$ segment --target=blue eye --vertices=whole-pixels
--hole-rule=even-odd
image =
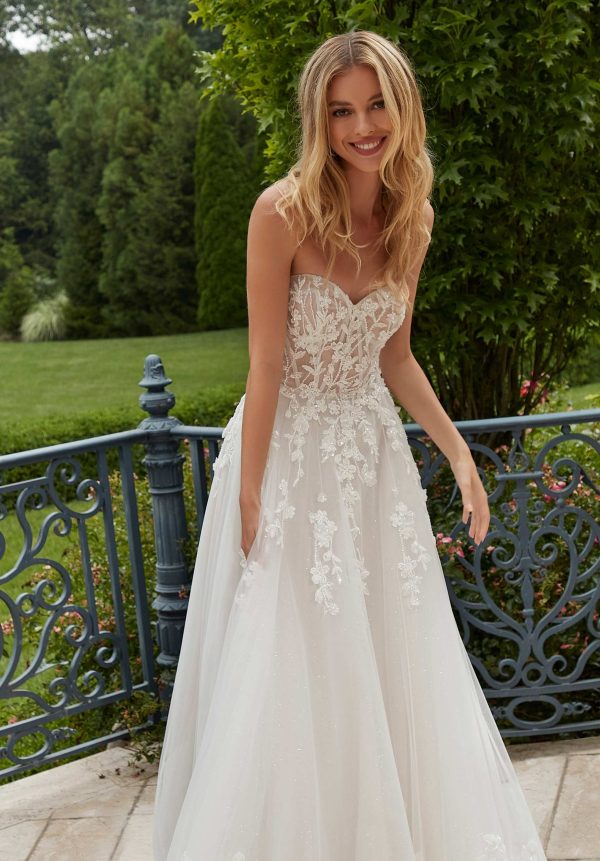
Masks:
[[[333,111],[333,116],[340,116],[341,114],[342,113],[348,109],[337,109]]]
[[[381,101],[375,102],[373,106],[380,105],[383,109],[385,106],[385,104],[383,100],[379,100]]]

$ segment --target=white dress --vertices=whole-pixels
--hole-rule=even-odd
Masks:
[[[239,503],[241,434],[244,394],[225,429],[201,533],[185,629],[159,770],[154,821],[155,861],[545,861],[546,857],[521,788],[456,626],[417,468],[404,429],[379,369],[379,351],[404,320],[405,306],[383,287],[354,304],[338,284],[314,274],[291,276],[284,367],[262,488],[259,528],[247,559],[242,552]]]

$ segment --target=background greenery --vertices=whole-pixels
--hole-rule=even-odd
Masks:
[[[20,348],[19,337],[81,339],[171,334],[246,326],[245,249],[247,220],[253,201],[265,183],[281,175],[295,159],[299,125],[294,99],[297,77],[307,56],[325,37],[357,28],[370,28],[400,44],[411,59],[422,91],[435,170],[433,241],[423,269],[413,330],[413,348],[452,419],[500,416],[536,409],[549,385],[582,359],[589,369],[589,350],[598,358],[600,304],[598,127],[600,6],[588,0],[467,0],[458,7],[422,0],[411,2],[300,0],[290,6],[282,0],[204,0],[134,3],[123,0],[83,0],[74,6],[55,0],[25,0],[4,6],[0,22],[0,335]],[[21,55],[8,42],[9,29],[16,26],[47,35],[47,49]]]
[[[260,0],[246,5],[234,0],[194,0],[194,19],[227,32],[223,45],[215,52],[200,52],[201,72],[211,93],[234,92],[243,106],[252,111],[265,135],[269,177],[275,179],[293,160],[298,140],[298,118],[293,99],[297,75],[310,52],[326,37],[358,28],[373,30],[401,45],[413,62],[422,92],[436,175],[432,201],[436,214],[432,243],[425,262],[414,321],[414,353],[428,371],[439,397],[452,419],[501,416],[535,408],[548,382],[559,376],[573,356],[583,353],[598,330],[600,315],[600,247],[597,224],[600,202],[598,136],[600,82],[600,5],[589,0],[467,0],[458,4],[441,4],[431,0],[388,2],[380,0],[299,0],[290,6],[283,0]],[[537,382],[521,395],[523,379]]]
[[[186,23],[185,4],[152,2],[132,4],[119,0],[89,0],[74,5],[52,0],[11,4],[12,16],[0,17],[0,73],[3,83],[0,99],[0,338],[92,338],[185,332],[211,328],[224,329],[245,324],[245,223],[262,180],[262,159],[253,117],[242,116],[238,103],[230,97],[219,98],[212,107],[231,143],[227,153],[202,141],[213,128],[201,119],[207,103],[201,100],[202,84],[195,72],[194,51],[217,47],[222,37]],[[219,267],[219,299],[208,321],[197,320],[205,267],[197,271],[199,261],[213,245],[230,265]],[[231,232],[212,237],[211,208],[228,185],[234,194],[237,225],[230,224]],[[49,48],[21,55],[8,43],[9,28],[17,25],[48,36]],[[60,293],[67,299],[60,312],[63,322],[44,324],[49,300]],[[42,318],[38,325],[21,326],[28,312]],[[203,185],[207,176],[216,184],[208,201]],[[233,182],[230,172],[231,157],[239,167]],[[198,229],[206,239],[198,246]]]

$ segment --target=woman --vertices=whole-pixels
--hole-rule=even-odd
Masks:
[[[425,144],[425,123],[418,89],[409,60],[397,46],[371,32],[357,31],[327,39],[306,62],[299,85],[302,138],[298,160],[287,176],[259,195],[249,222],[247,279],[250,367],[246,391],[224,432],[200,541],[188,613],[159,772],[155,813],[156,861],[543,861],[545,855],[515,773],[454,621],[419,476],[391,392],[447,456],[462,493],[463,520],[476,544],[485,539],[490,519],[486,493],[466,444],[442,408],[410,349],[410,328],[418,278],[431,235],[433,212],[429,199],[433,172]]]

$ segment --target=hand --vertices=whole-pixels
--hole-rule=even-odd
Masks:
[[[468,457],[462,457],[450,464],[462,494],[463,507],[462,520],[466,525],[470,513],[471,522],[468,534],[478,545],[485,537],[489,528],[490,514],[487,494],[480,478],[473,458],[469,455]]]
[[[255,540],[258,529],[258,525],[261,505],[259,497],[252,497],[249,499],[240,500],[240,507],[242,528],[241,547],[242,551],[247,559],[251,548]]]

